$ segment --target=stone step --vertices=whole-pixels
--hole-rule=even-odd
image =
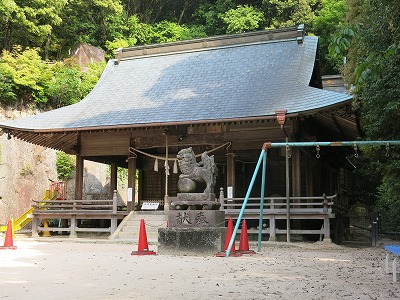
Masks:
[[[138,242],[139,234],[139,232],[119,232],[118,237],[115,239],[132,239],[132,241],[137,242]],[[153,239],[157,240],[158,236],[158,231],[156,232],[147,232],[147,230],[146,229],[146,234],[148,239]]]
[[[156,219],[158,220],[147,219],[147,217],[144,221],[146,226],[156,226],[160,227],[162,226],[166,226],[166,220]],[[125,226],[138,226],[139,228],[141,220],[127,220]]]
[[[167,227],[166,226],[168,216],[163,212],[155,211],[157,212],[132,212],[121,222],[116,231],[110,238],[111,239],[122,240],[131,239],[137,242],[140,232],[140,228],[141,220],[144,219],[146,233],[148,241],[157,241],[158,235],[158,229]]]

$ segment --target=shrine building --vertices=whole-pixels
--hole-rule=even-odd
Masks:
[[[162,210],[165,201],[176,196],[179,173],[175,170],[176,155],[181,149],[191,147],[197,156],[206,151],[214,157],[219,172],[214,191],[217,197],[223,192],[226,197],[229,186],[230,197],[245,197],[263,142],[353,140],[360,136],[356,117],[351,108],[352,98],[349,94],[323,89],[318,56],[318,36],[308,36],[302,26],[278,29],[119,49],[114,59],[110,59],[98,83],[88,95],[78,103],[35,115],[0,123],[2,133],[27,142],[76,155],[75,199],[82,199],[84,162],[92,161],[111,165],[111,179],[110,196],[117,186],[117,167],[128,168],[128,212],[140,208],[141,202],[158,201]],[[290,156],[290,196],[341,195],[341,190],[347,183],[349,166],[343,149],[337,147],[327,149],[317,158],[315,148],[268,149],[266,195],[286,195],[285,165],[287,152]],[[259,196],[261,179],[256,180],[252,196]],[[133,190],[138,187],[136,200]],[[165,158],[169,167],[165,169]]]

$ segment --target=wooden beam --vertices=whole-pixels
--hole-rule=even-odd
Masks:
[[[224,138],[222,133],[212,134],[209,133],[205,134],[192,134],[172,135],[168,135],[168,146],[180,146],[182,147],[196,145],[216,145],[224,143]],[[158,147],[165,147],[165,136],[159,135],[136,137],[134,139],[135,147],[139,149],[151,148]]]
[[[227,187],[232,187],[232,197],[235,197],[235,157],[234,153],[231,152],[227,154]]]
[[[121,133],[117,132],[108,132],[110,133],[98,134],[82,134],[81,151],[81,155],[86,156],[95,156],[124,155],[128,156],[129,154],[130,138],[125,131]]]
[[[135,200],[136,188],[136,159],[138,159],[134,156],[132,156],[128,158],[128,190],[133,192],[132,193],[131,195],[128,195],[127,209],[128,213],[134,210],[136,199]],[[130,201],[129,197],[130,197],[132,201]]]
[[[113,162],[109,165],[111,165],[111,173],[110,184],[109,199],[111,199],[113,198],[114,190],[117,190],[117,178],[118,168],[116,163],[114,162]]]
[[[84,164],[84,160],[82,156],[78,154],[77,156],[76,154],[76,165],[75,188],[75,199],[80,200],[82,199],[83,187],[83,176]]]

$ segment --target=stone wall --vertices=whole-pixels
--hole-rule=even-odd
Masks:
[[[6,224],[8,219],[12,217],[16,219],[31,207],[31,200],[41,200],[45,195],[46,189],[49,189],[50,184],[50,180],[57,181],[56,162],[56,151],[22,141],[15,138],[8,139],[4,133],[0,138],[0,225]],[[85,161],[84,168],[84,199],[95,199],[108,198],[109,188],[109,178],[107,165]],[[0,108],[0,119],[4,121],[38,113],[38,111],[26,110],[4,109]],[[67,199],[74,199],[74,179],[68,181],[68,192]]]

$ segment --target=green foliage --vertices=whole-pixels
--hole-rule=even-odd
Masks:
[[[20,47],[15,47],[13,51],[11,52],[4,50],[1,57],[0,64],[1,73],[7,77],[8,87],[14,85],[16,90],[13,92],[24,99],[30,99],[37,103],[44,103],[48,101],[44,93],[44,88],[45,84],[49,79],[51,72],[49,72],[48,65],[42,61],[36,49],[27,49],[22,52]],[[3,99],[8,102],[15,99],[8,90],[7,96]]]
[[[340,31],[331,35],[331,41],[328,47],[328,54],[327,59],[332,63],[334,67],[338,72],[343,67],[346,62],[346,57],[354,37],[356,36],[357,26],[355,26],[356,28],[354,29],[347,27],[342,28]]]
[[[107,58],[112,58],[113,56],[113,55],[117,49],[135,45],[136,41],[133,44],[133,45],[128,42],[128,40],[121,38],[117,39],[112,40],[114,41],[106,41],[106,43],[107,53],[111,53],[108,55],[107,54]]]
[[[50,106],[54,108],[76,103],[89,93],[97,82],[105,66],[105,63],[95,63],[88,65],[85,71],[81,70],[79,66],[72,63],[61,63],[49,64],[44,62],[39,55],[37,50],[33,49],[27,49],[22,51],[20,47],[17,47],[11,52],[4,50],[1,57],[0,64],[0,102],[7,104],[13,104],[19,99],[24,99],[25,103],[33,102],[39,106]]]
[[[16,86],[15,86],[12,75],[11,71],[7,66],[7,65],[1,63],[1,60],[0,63],[0,102],[8,104],[13,102],[17,100],[17,96],[15,93]]]
[[[118,167],[117,170],[117,185],[122,188],[123,188],[126,186],[128,178],[128,169],[126,168]],[[108,168],[108,175],[111,176],[111,165],[109,165]]]
[[[364,130],[367,139],[400,139],[400,106],[399,102],[400,86],[400,46],[399,42],[400,32],[400,25],[398,18],[400,11],[400,4],[397,0],[370,1],[350,0],[349,5],[349,12],[348,17],[351,25],[359,28],[351,43],[348,53],[348,64],[345,70],[351,76],[347,76],[349,83],[354,86],[354,95],[356,99],[356,108],[360,111],[362,129]],[[378,178],[377,188],[378,192],[377,208],[381,210],[383,228],[390,231],[399,230],[400,218],[399,220],[400,187],[398,181],[400,174],[400,156],[396,150],[388,159],[382,160],[382,153],[370,152],[371,160],[380,162],[378,172],[371,172],[370,175]]]
[[[106,41],[112,41],[116,38],[122,38],[118,33],[123,31],[126,27],[124,23],[123,9],[121,1],[107,0],[75,0],[69,2],[62,11],[60,16],[63,21],[60,25],[54,28],[53,33],[57,38],[59,44],[57,48],[66,49],[74,48],[72,46],[81,43],[87,43],[99,47],[105,48]]]
[[[253,31],[259,29],[261,24],[265,21],[264,16],[262,12],[256,9],[251,6],[245,5],[244,6],[240,5],[235,9],[231,9],[224,13],[221,18],[225,22],[227,26],[226,33],[240,33],[249,31]]]
[[[335,48],[333,57],[331,52],[333,49],[327,49],[334,39],[333,43],[336,43],[336,36],[341,36],[340,32],[345,23],[347,4],[347,0],[322,0],[320,4],[320,9],[315,13],[316,15],[313,22],[312,29],[313,33],[319,37],[319,45],[322,64],[322,73],[329,74],[338,73],[343,63],[343,59],[348,51],[340,56],[338,56]]]
[[[55,108],[61,107],[67,105],[73,104],[78,102],[93,88],[99,77],[97,69],[90,69],[91,66],[96,64],[89,65],[89,70],[85,72],[81,72],[79,65],[68,65],[61,63],[56,63],[51,69],[53,73],[53,77],[47,83],[45,92],[49,100],[49,105]]]
[[[158,43],[171,42],[184,39],[184,37],[188,32],[188,30],[186,26],[182,26],[176,23],[164,20],[159,23],[155,24],[153,27],[153,32],[152,43]]]
[[[392,177],[383,177],[382,183],[379,187],[379,199],[377,204],[377,208],[381,213],[381,228],[383,232],[388,232],[392,231],[396,232],[400,232],[400,182],[397,177],[390,176]]]
[[[24,166],[20,172],[20,175],[23,176],[33,175],[34,173],[31,166],[29,165],[24,165]]]
[[[50,100],[53,107],[56,108],[71,104],[79,101],[78,95],[76,87],[78,86],[79,82],[78,70],[71,68],[66,68],[62,63],[57,63],[53,68],[53,78],[48,82],[47,87],[47,92],[50,96]]]
[[[223,20],[222,17],[227,11],[236,7],[235,1],[231,0],[218,0],[214,3],[206,1],[204,4],[200,4],[198,9],[194,15],[197,23],[202,24],[207,35],[217,35],[226,33],[226,24]]]
[[[3,36],[1,49],[11,50],[12,45],[19,44],[25,47],[38,47],[38,46],[46,48],[46,44],[52,32],[54,26],[61,24],[62,20],[60,17],[60,13],[67,3],[67,0],[52,0],[44,1],[40,0],[22,1],[6,1],[2,1],[0,5],[0,12],[5,12],[0,19],[0,36]]]
[[[366,60],[365,64],[360,64],[356,70],[357,101],[361,108],[362,116],[361,123],[368,137],[372,139],[400,139],[400,104],[399,100],[400,90],[400,59],[398,54],[393,55],[391,59],[385,58],[385,55],[379,56],[371,54],[374,59]],[[362,66],[362,69],[358,69]]]
[[[80,94],[79,98],[82,99],[92,90],[98,81],[106,65],[103,61],[99,63],[92,63],[87,66],[85,70],[81,70],[80,73],[80,83],[78,89],[78,90]]]
[[[306,28],[311,28],[311,25],[315,17],[315,13],[317,1],[315,0],[263,0],[262,3],[268,28],[276,28],[287,27],[297,25],[302,23],[306,25]]]
[[[203,37],[206,35],[202,32],[200,27],[193,27],[194,31],[188,27],[184,25],[180,25],[176,23],[164,20],[154,25],[152,30],[153,34],[150,40],[152,44],[153,43],[157,43],[170,42],[181,40],[186,40],[194,38]]]
[[[57,175],[59,180],[65,181],[71,178],[73,174],[75,169],[75,165],[73,156],[70,155],[63,152],[57,152],[56,155],[57,156],[56,161]]]

